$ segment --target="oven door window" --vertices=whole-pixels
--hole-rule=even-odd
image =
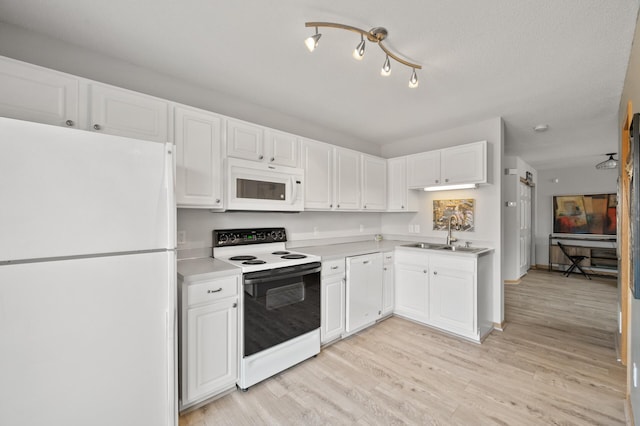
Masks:
[[[237,178],[236,181],[236,197],[239,199],[275,200],[280,201],[285,200],[286,195],[286,184],[284,183],[265,181]]]
[[[249,356],[319,328],[320,324],[320,272],[316,272],[299,276],[279,278],[260,283],[244,284],[244,310],[243,314],[244,326],[244,356]]]

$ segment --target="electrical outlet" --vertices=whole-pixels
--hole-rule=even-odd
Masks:
[[[409,224],[408,227],[408,231],[409,233],[413,233],[414,231],[414,226],[411,224]]]
[[[415,226],[414,224],[414,232],[416,233],[420,233],[420,225],[416,224]]]

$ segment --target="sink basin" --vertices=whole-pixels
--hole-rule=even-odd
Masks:
[[[485,250],[485,248],[474,247],[452,246],[445,246],[447,245],[439,247],[440,250],[444,250],[456,252],[463,252],[472,253],[479,252]]]
[[[444,246],[446,245],[431,243],[414,243],[412,244],[407,244],[402,246],[405,247],[416,248],[429,249],[441,249],[447,246]]]

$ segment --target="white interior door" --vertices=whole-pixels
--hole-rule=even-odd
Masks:
[[[531,252],[532,230],[532,196],[531,198],[532,188],[528,185],[522,182],[519,183],[520,192],[520,216],[519,220],[520,260],[520,276],[521,276],[527,273],[531,266]]]

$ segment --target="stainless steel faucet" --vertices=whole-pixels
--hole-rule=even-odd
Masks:
[[[450,215],[448,221],[448,228],[447,243],[446,241],[447,246],[451,246],[453,242],[457,242],[457,238],[452,237],[451,231],[452,221],[456,220],[455,221],[456,227],[458,224],[458,220],[456,216],[454,215]]]

